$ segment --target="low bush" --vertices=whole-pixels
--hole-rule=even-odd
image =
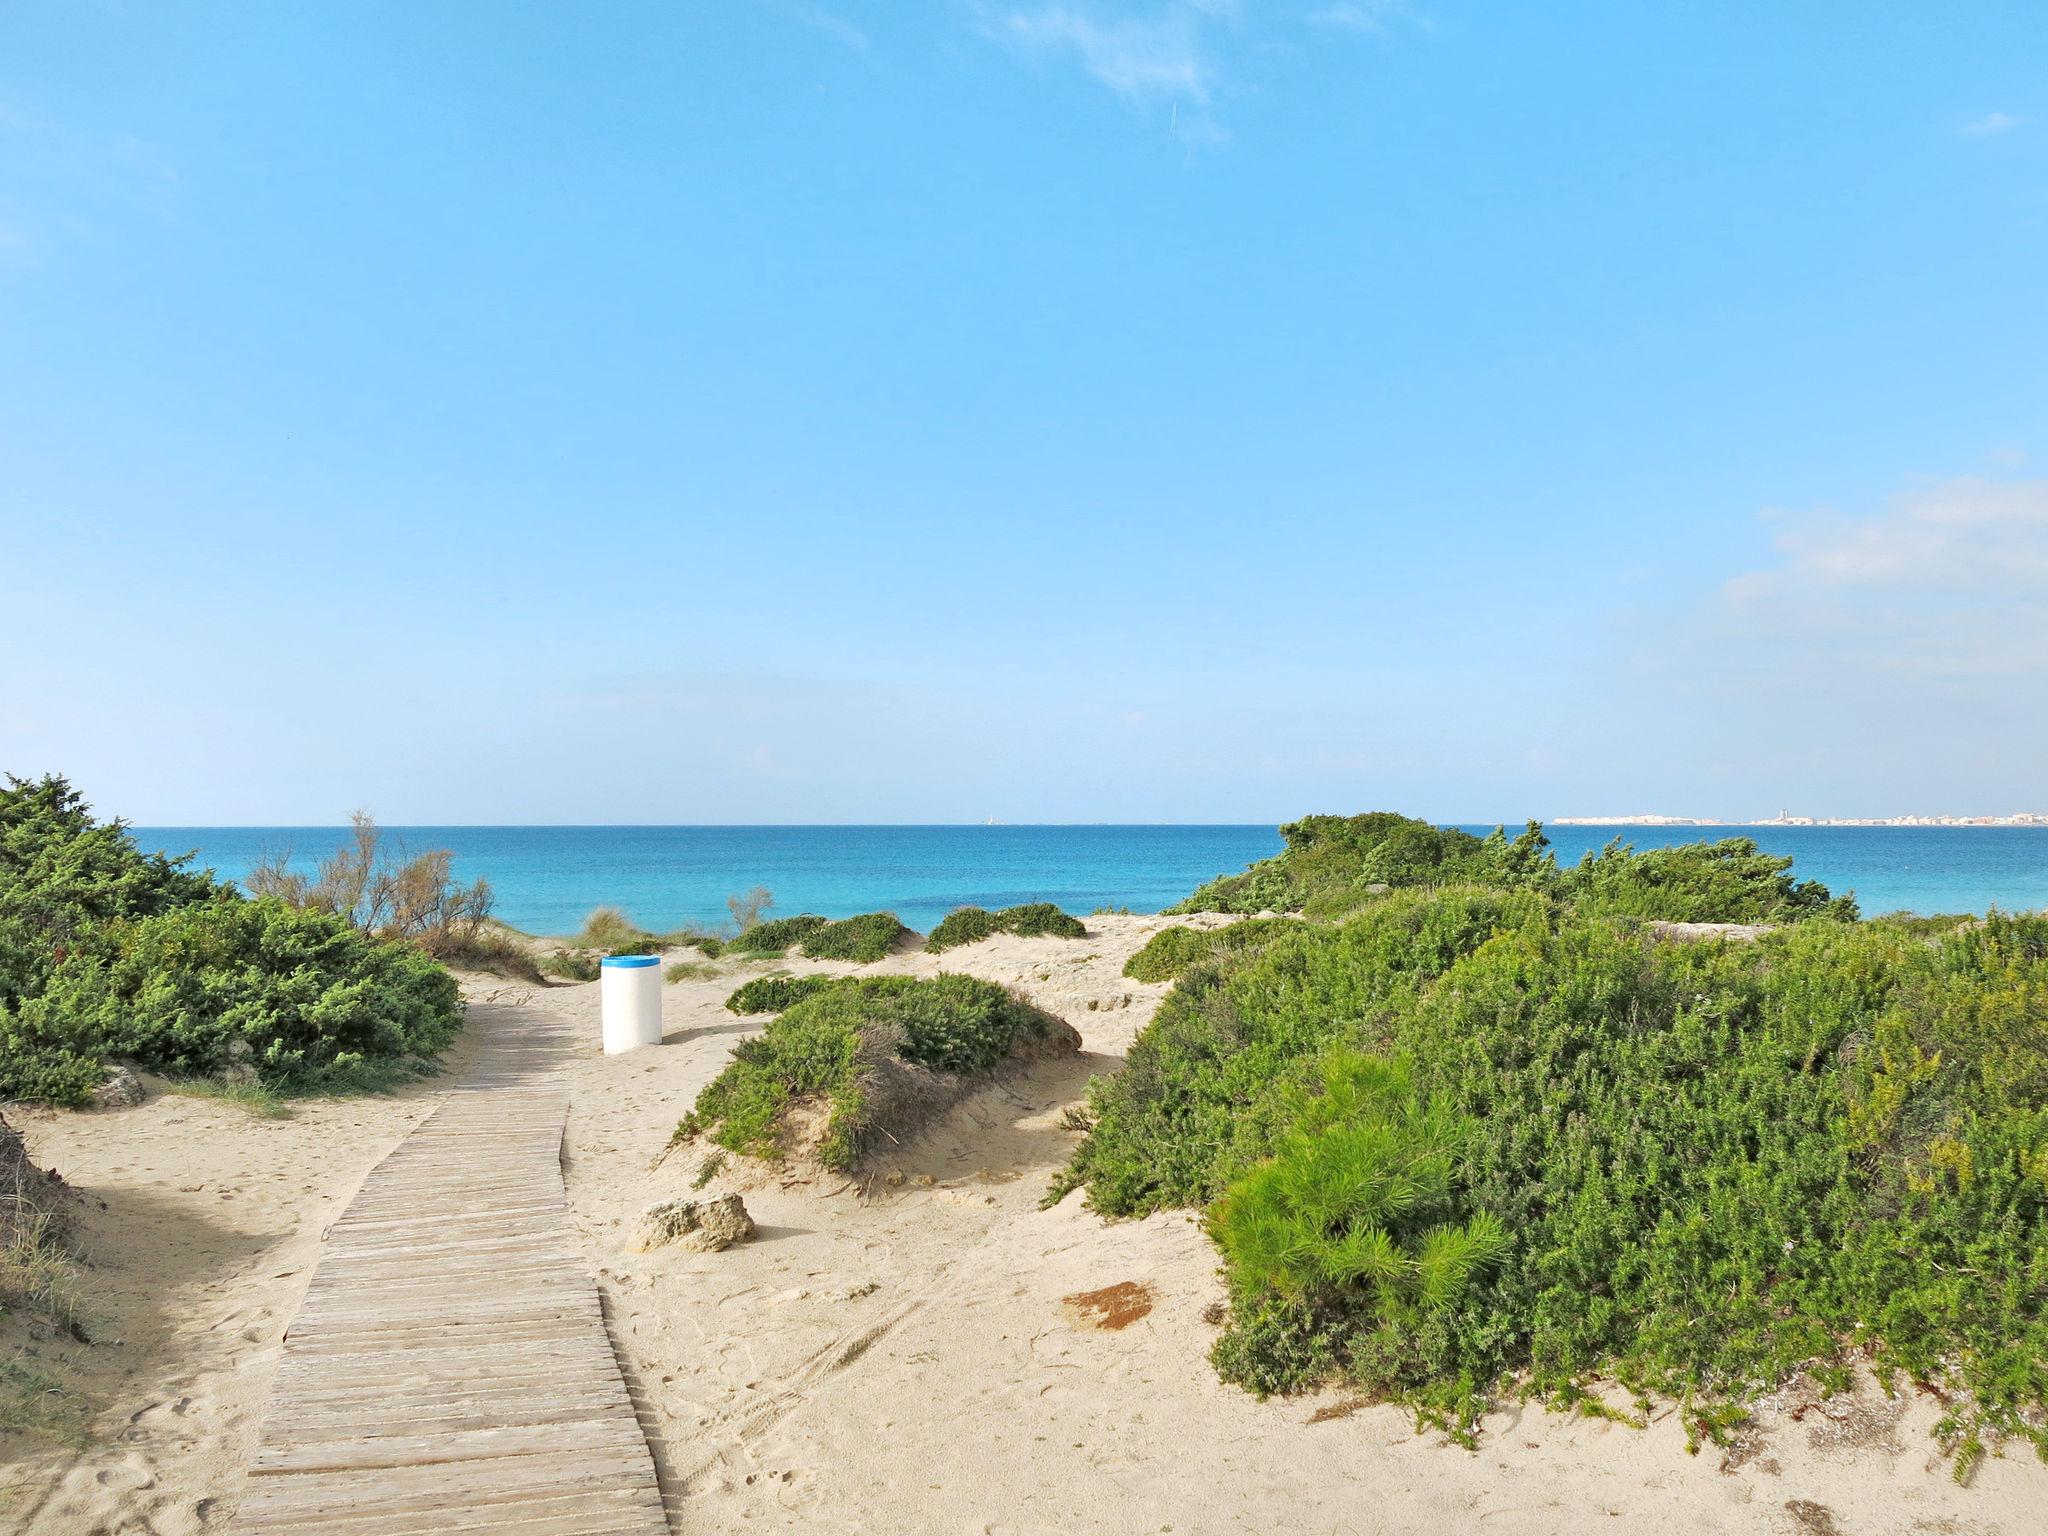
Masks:
[[[715,979],[722,974],[717,966],[707,961],[680,961],[668,965],[663,972],[665,981],[672,984],[686,981]]]
[[[926,940],[925,950],[934,953],[985,939],[999,932],[1020,936],[1086,937],[1086,928],[1079,920],[1051,903],[1030,903],[993,912],[974,906],[957,908],[938,924]]]
[[[1590,914],[1663,920],[1781,924],[1809,919],[1854,920],[1858,911],[1852,896],[1836,897],[1818,882],[1792,880],[1790,858],[1766,855],[1748,838],[1638,851],[1617,839],[1568,870],[1559,869],[1540,824],[1532,821],[1512,840],[1499,827],[1486,838],[1385,812],[1349,817],[1310,816],[1282,827],[1283,851],[1237,875],[1218,877],[1170,912],[1296,912],[1331,920],[1354,914],[1394,890],[1464,884],[1544,891]]]
[[[876,912],[822,924],[801,941],[801,952],[808,958],[839,960],[865,964],[879,961],[891,953],[902,938],[910,932],[893,913]]]
[[[1175,980],[1197,965],[1215,963],[1262,947],[1275,937],[1298,924],[1294,919],[1248,919],[1216,929],[1197,929],[1180,925],[1163,929],[1128,959],[1122,975],[1147,984]]]
[[[1859,914],[1853,896],[1834,897],[1820,882],[1793,880],[1791,857],[1763,854],[1751,838],[1734,838],[1708,843],[1698,843],[1637,851],[1615,838],[1597,855],[1589,853],[1557,881],[1558,893],[1584,914],[1676,921],[1781,924],[1815,917],[1852,922]]]
[[[1319,898],[1354,900],[1372,886],[1392,888],[1470,883],[1500,887],[1545,886],[1556,878],[1556,866],[1539,824],[1532,822],[1511,842],[1501,828],[1485,838],[1385,811],[1349,817],[1313,815],[1282,826],[1283,852],[1236,875],[1219,877],[1168,911],[1178,913],[1213,911],[1246,914],[1301,911]]]
[[[597,980],[601,972],[601,957],[581,950],[571,949],[560,949],[543,954],[537,963],[544,975],[572,982],[588,982]]]
[[[1343,926],[1305,925],[1236,962],[1190,972],[1134,1045],[1127,1071],[1093,1090],[1097,1124],[1074,1164],[1096,1207],[1117,1213],[1205,1203],[1231,1279],[1232,1318],[1214,1358],[1228,1378],[1267,1392],[1339,1377],[1408,1401],[1461,1436],[1503,1379],[1560,1405],[1581,1401],[1596,1377],[1679,1400],[1691,1435],[1718,1436],[1748,1397],[1803,1369],[1838,1385],[1861,1363],[1888,1379],[1928,1381],[1950,1404],[1940,1432],[1964,1474],[1994,1435],[2048,1445],[2048,918],[2000,918],[1929,934],[1900,923],[1798,922],[1753,942],[1650,942],[1631,918],[1596,915],[1533,891],[1394,894]]]
[[[802,1103],[818,1103],[825,1111],[814,1150],[823,1166],[849,1172],[886,1128],[907,1136],[916,1114],[946,1100],[950,1086],[962,1078],[986,1073],[1021,1044],[1056,1027],[1051,1020],[999,986],[960,974],[927,980],[897,977],[837,979],[792,1004],[755,1037],[736,1046],[730,1064],[699,1096],[692,1112],[678,1128],[678,1138],[703,1134],[728,1150],[777,1159],[790,1150],[790,1112]]]
[[[757,977],[735,990],[726,1000],[725,1008],[738,1015],[778,1013],[834,984],[834,978],[819,976],[800,977],[785,975]]]
[[[81,1104],[102,1078],[108,1055],[130,1056],[162,1072],[198,1074],[244,1063],[273,1086],[417,1064],[444,1047],[459,1027],[461,1004],[454,980],[416,944],[365,932],[340,913],[294,907],[276,898],[251,899],[162,857],[142,855],[119,822],[100,824],[63,779],[10,780],[0,792],[0,1097]]]
[[[797,916],[760,922],[744,931],[725,947],[730,954],[781,955],[827,926],[829,919],[815,914],[802,914]]]
[[[208,1074],[245,1060],[265,1082],[284,1082],[369,1061],[432,1057],[450,1042],[458,1027],[461,1006],[455,982],[443,968],[412,946],[367,936],[332,916],[267,900],[205,903],[105,926],[93,947],[57,969],[43,995],[22,1004],[21,1026],[74,1050],[131,1057],[168,1074]]]
[[[925,946],[926,951],[935,953],[984,940],[1002,930],[997,912],[975,906],[965,906],[952,911],[936,925],[928,937]]]

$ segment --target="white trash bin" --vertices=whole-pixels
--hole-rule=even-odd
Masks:
[[[663,1034],[660,962],[657,956],[613,956],[601,960],[602,1041],[604,1054],[618,1054],[643,1045],[660,1044]]]

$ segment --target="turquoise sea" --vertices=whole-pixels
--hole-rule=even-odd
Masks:
[[[406,850],[450,849],[459,878],[490,880],[502,920],[534,933],[571,933],[595,905],[621,905],[635,921],[656,930],[724,920],[726,896],[759,885],[772,891],[777,914],[813,911],[832,916],[888,908],[922,931],[960,904],[996,907],[1043,899],[1084,914],[1102,906],[1154,912],[1179,900],[1201,882],[1279,851],[1278,830],[1265,826],[948,826],[608,827],[406,827],[387,830]],[[1738,835],[1751,836],[1767,850],[1795,856],[1797,874],[1855,892],[1865,911],[1980,912],[1995,904],[2010,911],[2048,907],[2048,828],[1754,828],[1558,827],[1548,832],[1562,862],[1618,836],[1643,847]],[[286,851],[307,868],[336,847],[346,832],[338,827],[133,828],[141,845],[175,854],[193,851],[224,878],[238,879],[264,854]]]

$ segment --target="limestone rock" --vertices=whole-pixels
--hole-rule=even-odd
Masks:
[[[91,1100],[96,1107],[124,1107],[141,1103],[145,1097],[144,1087],[134,1071],[126,1065],[118,1062],[109,1064],[106,1078],[91,1091]]]
[[[651,1206],[639,1217],[632,1245],[635,1251],[647,1251],[678,1242],[700,1251],[714,1252],[751,1238],[757,1229],[738,1194],[729,1194],[710,1200],[675,1200]]]

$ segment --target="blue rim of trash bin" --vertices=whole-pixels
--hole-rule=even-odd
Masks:
[[[659,963],[659,956],[614,956],[602,958],[601,967],[634,968],[652,967]]]

